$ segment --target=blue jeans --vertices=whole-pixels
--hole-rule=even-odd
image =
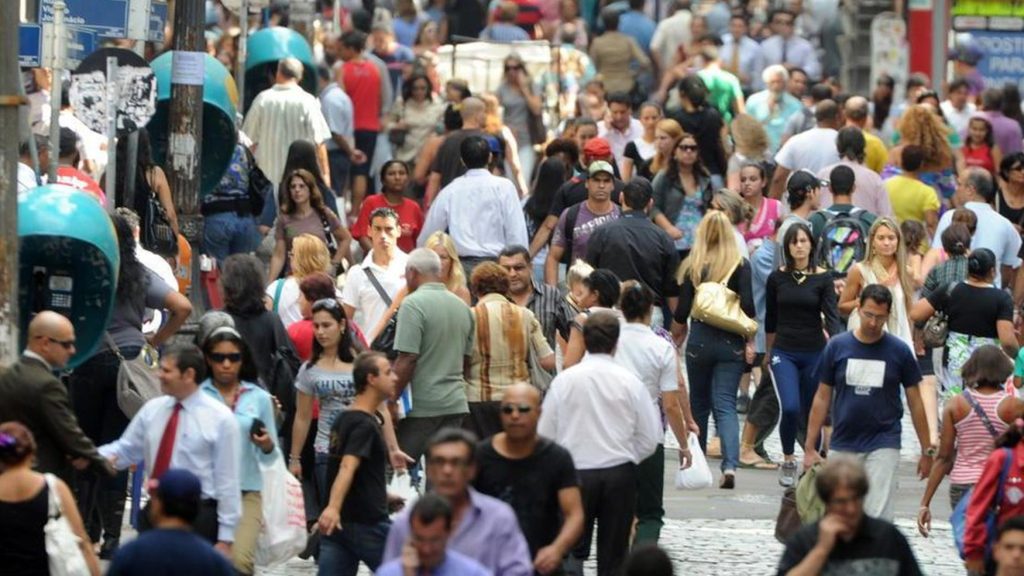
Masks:
[[[817,369],[821,352],[792,352],[776,348],[771,351],[770,368],[779,398],[781,413],[781,419],[779,430],[784,455],[793,455],[796,436],[802,422],[805,427],[817,388]]]
[[[318,507],[318,514],[328,502],[331,486],[335,478],[327,478],[329,455],[324,453],[316,453],[315,457],[314,480],[316,484],[316,499]]]
[[[721,439],[722,471],[736,470],[738,464],[739,442],[739,429],[736,408],[738,386],[745,366],[744,349],[745,343],[742,337],[710,326],[698,321],[692,321],[686,345],[686,366],[689,379],[692,412],[701,431],[699,438],[701,449],[706,452],[708,416],[713,410],[718,434]]]
[[[385,520],[376,524],[343,523],[341,531],[336,531],[330,536],[322,536],[320,542],[320,552],[317,576],[355,576],[358,571],[359,563],[363,562],[373,572],[381,565],[391,521]]]
[[[260,241],[256,226],[256,222],[253,216],[240,216],[234,212],[224,212],[204,217],[203,243],[203,253],[215,258],[220,264],[231,254],[254,252],[258,247]]]

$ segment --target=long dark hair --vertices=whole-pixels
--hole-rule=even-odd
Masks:
[[[557,190],[568,180],[568,171],[565,163],[560,158],[549,157],[540,164],[532,192],[524,207],[525,215],[537,226],[546,218]]]
[[[223,263],[220,280],[224,295],[224,309],[229,313],[244,316],[259,314],[267,310],[264,304],[264,293],[265,281],[262,262],[255,256],[248,254],[235,254],[228,257]]]
[[[676,157],[676,151],[684,139],[692,139],[698,147],[696,154],[696,160],[693,166],[694,176],[703,176],[710,179],[710,173],[703,163],[700,152],[700,144],[696,137],[692,134],[684,132],[676,141],[673,145],[673,149],[669,157],[666,175],[670,183],[681,185],[680,168],[680,164]]]
[[[341,304],[334,298],[315,301],[312,307],[312,313],[327,312],[342,326],[341,337],[338,344],[336,353],[339,360],[349,363],[353,362],[355,358],[353,351],[353,337]],[[324,349],[314,336],[311,358],[308,362],[309,367],[315,365],[323,355]],[[333,305],[324,300],[333,301]]]
[[[240,380],[252,383],[258,383],[259,373],[252,356],[251,351],[241,336],[234,328],[222,327],[215,330],[205,341],[202,348],[207,363],[208,371],[212,378],[212,367],[208,358],[216,345],[222,342],[230,342],[238,348],[242,358],[239,376]]]
[[[324,191],[329,189],[321,171],[317,158],[317,148],[310,140],[300,139],[292,142],[288,150],[285,166],[282,174],[288,174],[297,169],[307,170],[313,178],[318,191]],[[280,196],[284,196],[287,192],[286,180],[282,180]]]
[[[787,272],[792,272],[796,270],[795,265],[795,261],[791,255],[790,246],[796,238],[797,233],[804,232],[810,240],[810,250],[807,270],[813,271],[817,265],[815,255],[816,244],[814,236],[808,226],[801,222],[795,222],[789,226],[783,239],[783,254],[784,264],[783,269]]]
[[[316,183],[314,175],[302,168],[286,172],[281,184],[283,188],[280,195],[280,213],[289,215],[293,214],[297,208],[290,194],[290,182],[296,177],[301,179],[306,185],[309,190],[310,196],[310,204],[313,210],[322,217],[326,217],[326,207],[324,203],[323,197]]]
[[[110,216],[116,232],[119,248],[120,263],[117,282],[116,297],[120,302],[132,301],[144,294],[147,280],[146,270],[136,257],[136,241],[131,226],[123,216],[115,214]]]
[[[423,72],[414,72],[403,82],[402,89],[402,98],[404,103],[408,102],[412,99],[414,84],[418,81],[426,82],[427,88],[426,101],[431,103],[434,99],[432,85],[428,77]]]
[[[143,128],[138,131],[136,154],[135,181],[135,197],[134,205],[129,206],[125,204],[126,200],[126,181],[129,138],[119,138],[116,146],[117,160],[115,179],[115,207],[126,206],[138,211],[136,207],[147,198],[141,195],[142,191],[150,188],[146,175],[155,166],[152,157],[151,143],[147,130]]]

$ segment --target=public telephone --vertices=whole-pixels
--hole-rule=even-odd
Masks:
[[[44,310],[51,310],[62,314],[69,317],[72,311],[73,299],[72,295],[74,283],[72,276],[68,273],[63,271],[57,272],[41,266],[34,266],[32,274],[32,288],[30,292],[29,309],[33,315]]]

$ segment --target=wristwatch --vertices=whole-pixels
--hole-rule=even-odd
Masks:
[[[930,446],[924,453],[925,456],[931,457],[935,457],[937,453],[937,448],[934,446]]]

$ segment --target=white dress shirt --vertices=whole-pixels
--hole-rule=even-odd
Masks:
[[[537,433],[553,440],[571,452],[577,470],[587,470],[610,468],[630,462],[639,463],[652,454],[663,438],[660,417],[644,384],[631,371],[624,368],[610,355],[587,353],[580,363],[560,373],[553,381],[544,402]]]
[[[798,36],[791,36],[787,40],[777,34],[764,40],[761,45],[765,66],[776,64],[788,63],[803,69],[812,80],[820,79],[821,71],[819,60],[814,48],[809,41]],[[785,62],[782,61],[785,52]]]
[[[417,245],[423,247],[427,238],[436,231],[448,231],[460,257],[495,258],[507,245],[529,245],[524,216],[515,186],[510,180],[493,175],[485,169],[471,169],[441,190],[428,212]]]
[[[1022,242],[1019,234],[1010,221],[994,210],[992,206],[983,202],[974,201],[965,203],[964,207],[974,212],[977,218],[977,225],[971,241],[970,249],[985,248],[991,250],[997,259],[996,274],[993,284],[997,287],[1002,287],[1000,266],[1006,266],[1016,269],[1020,267],[1021,261],[1019,254]],[[932,248],[942,248],[941,235],[952,222],[953,210],[948,210],[940,219],[932,243]]]
[[[361,266],[354,266],[349,270],[341,297],[342,304],[355,307],[354,320],[368,338],[372,339],[375,335],[370,333],[376,326],[390,305],[381,298],[379,293],[365,273],[365,268],[370,268],[383,289],[393,301],[397,294],[405,285],[405,268],[409,256],[396,247],[388,267],[384,268],[373,262],[372,251],[364,259]]]
[[[968,129],[970,118],[975,114],[977,109],[975,105],[969,102],[966,103],[963,109],[957,109],[949,99],[948,99],[939,104],[945,118],[957,134],[962,133]]]
[[[747,76],[747,81],[743,83],[743,87],[752,90],[762,90],[764,85],[762,77],[762,72],[765,66],[761,44],[746,35],[742,37],[739,44],[739,70],[735,71],[731,69],[733,54],[736,45],[735,38],[730,34],[723,36],[723,45],[719,52],[719,59],[722,66],[738,76],[741,74]]]
[[[240,434],[234,413],[222,403],[197,387],[195,392],[182,401],[170,467],[188,470],[200,478],[203,498],[217,500],[218,540],[232,543],[241,512],[240,463]],[[147,402],[132,419],[121,438],[98,449],[102,457],[116,457],[115,467],[123,470],[143,459],[147,475],[151,473],[163,434],[177,400],[170,396],[161,396]]]
[[[628,143],[643,136],[644,131],[643,126],[637,118],[630,118],[630,126],[624,131],[616,129],[609,121],[602,121],[598,122],[599,136],[606,139],[609,143],[617,164],[621,166],[623,162],[625,148]]]
[[[662,392],[678,391],[679,385],[677,367],[677,355],[671,343],[654,333],[649,326],[637,323],[620,324],[620,335],[614,358],[619,364],[637,376],[645,386],[655,406],[657,406]]]

